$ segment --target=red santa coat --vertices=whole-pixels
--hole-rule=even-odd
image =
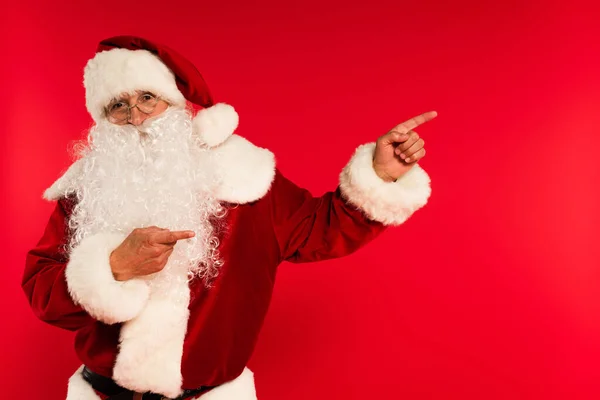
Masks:
[[[71,180],[78,172],[76,162],[46,193],[46,198],[58,200],[44,233],[37,246],[28,253],[22,286],[37,317],[50,324],[76,332],[75,349],[81,362],[94,372],[106,376],[131,389],[141,391],[149,390],[174,397],[182,390],[208,385],[224,385],[204,395],[201,399],[255,399],[252,373],[246,369],[270,303],[278,265],[285,261],[297,263],[323,260],[348,255],[373,239],[389,225],[399,225],[426,203],[430,194],[429,176],[417,165],[396,182],[387,183],[378,178],[371,165],[375,143],[360,146],[340,175],[340,183],[336,190],[317,198],[287,179],[276,169],[273,154],[234,134],[216,149],[215,166],[225,172],[225,179],[216,190],[218,198],[229,206],[224,228],[219,230],[222,267],[212,287],[208,289],[197,279],[181,291],[189,291],[188,309],[173,312],[174,306],[153,298],[143,281],[118,282],[112,277],[108,257],[126,236],[113,234],[99,234],[86,239],[68,255],[64,250],[69,234],[66,224],[73,206]],[[71,379],[68,398],[95,399],[93,391],[76,375]],[[146,362],[140,354],[161,353],[155,360]]]

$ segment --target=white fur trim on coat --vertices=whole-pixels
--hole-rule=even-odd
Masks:
[[[210,168],[220,176],[219,183],[215,189],[215,195],[218,200],[239,204],[245,204],[262,198],[269,190],[275,175],[275,157],[271,151],[254,145],[240,136],[233,134],[219,146],[211,149],[208,164],[203,164],[204,167]],[[57,200],[69,194],[77,191],[77,178],[82,173],[80,163],[77,161],[70,166],[66,173],[53,183],[44,193],[44,199],[49,200]]]
[[[256,392],[253,373],[250,369],[245,368],[240,376],[213,389],[207,393],[189,400],[257,400]],[[83,364],[77,370],[69,379],[67,395],[66,400],[100,400],[100,398],[82,376]]]
[[[84,69],[84,85],[86,92],[86,106],[93,119],[97,122],[104,118],[104,109],[112,99],[117,97],[124,93],[130,93],[137,90],[147,90],[159,95],[173,105],[185,106],[186,100],[177,87],[174,75],[168,67],[155,55],[145,50],[132,50],[120,48],[99,52],[89,61]]]
[[[395,182],[385,182],[377,175],[373,167],[373,157],[376,143],[370,143],[358,147],[355,153],[340,175],[340,187],[342,194],[350,203],[363,210],[368,217],[387,225],[398,225],[403,223],[417,210],[426,204],[431,193],[430,180],[429,176],[418,164],[413,166],[410,170]]]
[[[72,251],[65,272],[66,280],[69,292],[75,303],[79,304],[94,318],[105,323],[110,324],[128,321],[137,316],[146,304],[149,296],[149,287],[145,281],[136,279],[121,282],[115,280],[109,262],[110,254],[126,237],[122,234],[97,234],[86,238]]]
[[[220,200],[240,204],[251,202],[262,198],[270,188],[275,176],[275,157],[271,151],[256,146],[240,136],[234,134],[221,145],[212,150],[216,170],[220,176],[221,181],[216,190],[216,197]]]
[[[65,173],[48,188],[44,191],[43,198],[50,201],[59,199],[67,196],[75,191],[75,182],[77,178],[81,172],[81,164],[80,160],[77,160],[67,169]]]
[[[223,384],[205,394],[195,398],[192,400],[257,400],[253,373],[250,369],[245,368],[241,375],[229,382]]]
[[[119,349],[113,371],[113,378],[121,387],[140,392],[149,391],[162,394],[170,398],[177,398],[182,390],[181,360],[183,353],[183,346],[188,324],[190,292],[188,284],[188,273],[187,266],[174,266],[172,256],[164,269],[154,277],[149,300],[140,314],[134,319],[125,323],[120,330]]]
[[[69,379],[68,384],[66,400],[101,400],[99,396],[95,392],[88,382],[85,381],[82,375],[82,372],[84,367],[82,364],[76,371]]]
[[[209,147],[214,147],[219,145],[229,138],[238,126],[239,121],[239,117],[233,106],[223,103],[218,103],[211,107],[200,110],[193,120],[193,124],[194,132],[200,137],[201,141]]]

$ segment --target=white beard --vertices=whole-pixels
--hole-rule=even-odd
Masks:
[[[160,274],[164,279],[150,279],[155,285],[168,282],[169,270],[178,271],[187,270],[189,279],[196,275],[208,282],[215,277],[221,264],[217,253],[218,241],[213,223],[224,215],[224,209],[211,193],[219,178],[208,166],[209,155],[207,150],[201,147],[193,133],[191,115],[185,110],[171,107],[159,116],[146,121],[139,129],[131,125],[119,126],[104,120],[89,131],[88,141],[80,151],[83,174],[79,177],[76,204],[69,222],[72,234],[70,249],[74,248],[86,237],[99,233],[120,233],[128,235],[133,229],[152,226],[174,230],[194,230],[195,238],[178,242],[165,269]]]
[[[196,276],[204,280],[205,285],[210,286],[217,274],[221,265],[217,252],[218,242],[214,226],[224,214],[225,209],[213,195],[221,179],[214,167],[214,153],[202,147],[193,132],[191,115],[183,109],[170,108],[159,116],[146,121],[139,129],[131,125],[119,126],[106,121],[99,123],[90,130],[88,141],[80,151],[81,174],[76,179],[76,203],[68,225],[73,235],[69,244],[71,251],[88,236],[105,233],[119,233],[126,237],[133,229],[154,226],[175,230],[193,230],[196,237],[177,243],[164,269],[156,274],[136,278],[146,280],[150,287],[149,297],[144,307],[136,317],[124,323],[120,330],[119,351],[114,365],[113,378],[120,385],[139,392],[149,391],[165,394],[170,398],[177,397],[181,391],[182,377],[180,367],[189,314],[190,290],[188,284],[190,279]]]

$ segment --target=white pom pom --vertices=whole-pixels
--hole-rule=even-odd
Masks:
[[[208,147],[215,147],[222,143],[230,137],[238,126],[239,121],[239,117],[233,106],[223,103],[218,103],[211,107],[201,110],[194,118],[193,123],[194,131]]]

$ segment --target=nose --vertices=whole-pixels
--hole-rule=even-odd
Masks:
[[[138,126],[142,124],[147,117],[148,116],[144,114],[139,111],[137,107],[133,107],[130,111],[128,122],[135,126]]]

